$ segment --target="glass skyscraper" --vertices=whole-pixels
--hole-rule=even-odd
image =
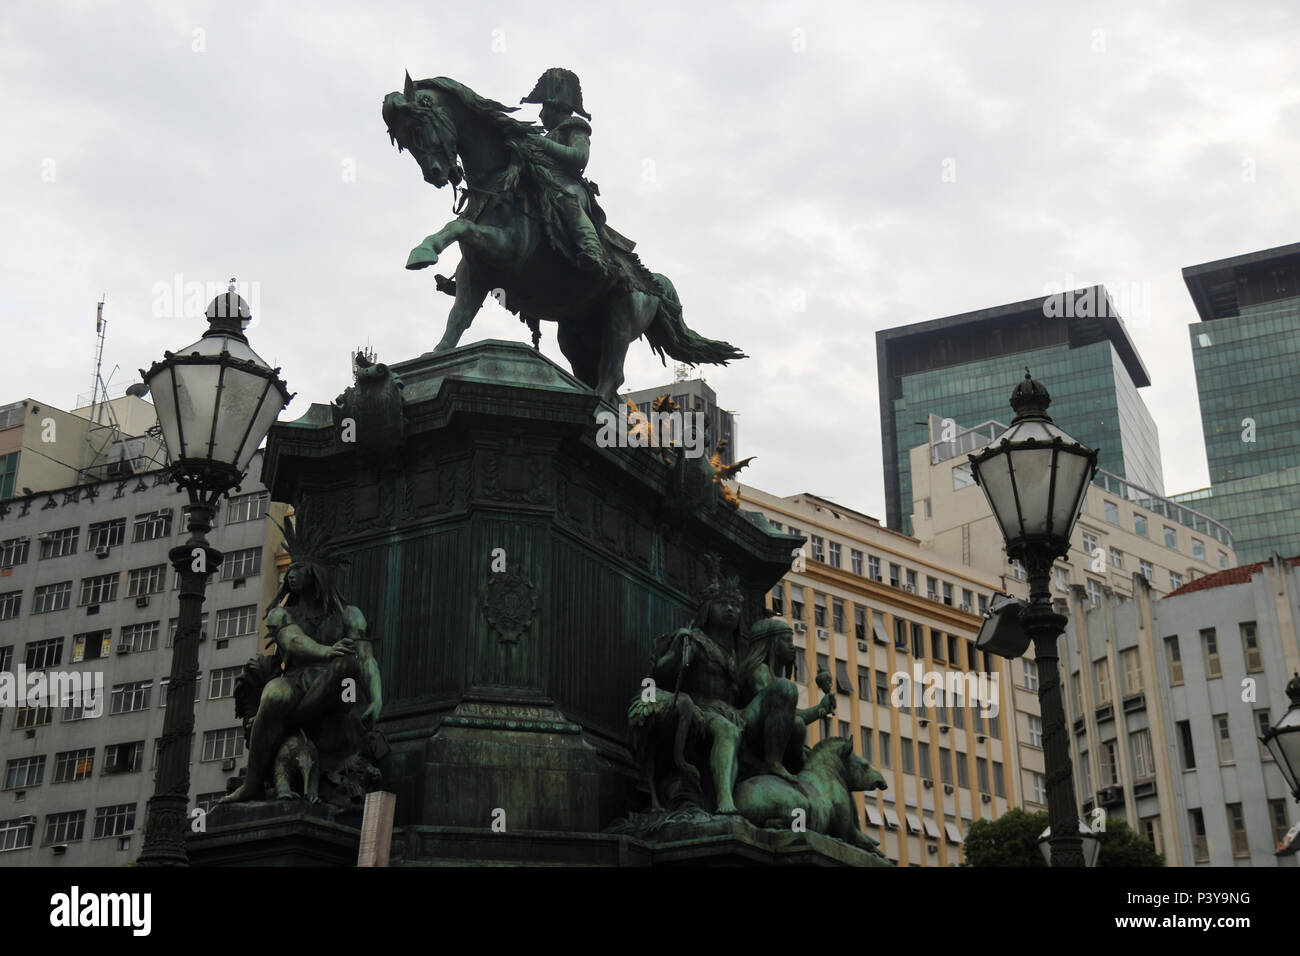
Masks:
[[[1300,247],[1300,243],[1185,268],[1182,275],[1201,318],[1189,328],[1211,484],[1210,489],[1183,496],[1233,530],[1239,563],[1265,560],[1276,551],[1286,557],[1300,555]]]
[[[1093,287],[877,332],[877,353],[888,526],[911,534],[912,491],[908,449],[929,442],[928,414],[963,424],[1008,419],[1010,394],[1028,369],[1049,388],[1052,418],[1075,439],[1100,451],[1099,466],[1159,495],[1164,493],[1157,428],[1137,389],[1150,385],[1149,377],[1104,287]]]

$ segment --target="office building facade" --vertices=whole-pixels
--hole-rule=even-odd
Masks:
[[[1009,394],[1028,368],[1052,392],[1052,417],[1067,424],[1070,435],[1100,451],[1100,466],[1138,485],[1164,493],[1156,426],[1138,390],[1150,384],[1149,376],[1105,288],[1096,286],[877,332],[877,353],[887,525],[911,534],[912,478],[907,450],[927,442],[929,414],[955,422],[976,423],[1006,417]]]

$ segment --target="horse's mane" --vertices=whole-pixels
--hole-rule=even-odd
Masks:
[[[852,741],[842,737],[833,736],[824,738],[813,747],[809,756],[809,763],[815,760],[819,761],[832,761],[842,759],[847,751],[852,752]]]
[[[500,103],[482,96],[460,82],[447,77],[436,77],[412,82],[415,89],[436,90],[452,94],[469,110],[479,117],[489,122],[505,139],[517,139],[532,134],[542,134],[546,131],[537,124],[516,119],[507,114],[517,111],[519,107],[508,107]]]

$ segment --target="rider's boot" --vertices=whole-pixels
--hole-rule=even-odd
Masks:
[[[560,205],[564,212],[565,224],[577,247],[577,256],[579,267],[586,271],[605,272],[609,267],[609,262],[598,234],[586,213],[575,199],[570,198]]]

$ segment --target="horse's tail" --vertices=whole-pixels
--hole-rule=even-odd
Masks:
[[[726,365],[730,361],[747,357],[743,352],[725,341],[704,338],[693,331],[684,322],[681,304],[673,284],[666,276],[657,273],[652,275],[660,288],[659,305],[653,320],[644,333],[647,341],[666,365],[665,355],[677,361],[693,365],[702,363]]]

